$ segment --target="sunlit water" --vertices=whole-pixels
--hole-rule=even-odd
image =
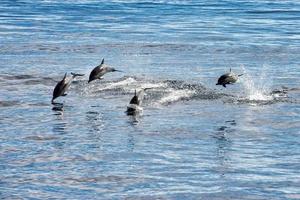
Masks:
[[[78,1],[32,0],[13,1],[2,0],[0,6],[0,199],[231,199],[300,199],[300,61],[300,4],[296,1],[208,1],[100,1],[82,0]],[[65,72],[86,73],[74,81],[66,97],[56,99],[63,105],[51,105],[52,92],[57,81],[61,80]],[[126,108],[136,89],[151,87],[144,99],[142,114],[135,116],[126,116]],[[87,83],[89,73],[103,58],[105,63],[125,72],[106,74],[104,79]],[[243,74],[237,83],[226,88],[215,85],[218,77],[230,69],[239,74]]]

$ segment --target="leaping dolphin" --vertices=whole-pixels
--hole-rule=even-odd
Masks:
[[[55,104],[54,99],[58,98],[60,96],[65,96],[67,95],[66,92],[70,86],[75,77],[80,76],[84,76],[84,74],[79,74],[73,73],[71,72],[72,77],[67,78],[67,74],[66,72],[62,80],[58,82],[54,89],[53,94],[53,96],[51,102],[53,104]]]
[[[151,88],[143,88],[138,92],[137,93],[135,89],[135,93],[134,95],[131,99],[128,106],[127,105],[127,109],[126,113],[129,115],[133,115],[140,111],[142,111],[141,105],[144,98],[145,91],[149,89],[153,89]]]
[[[244,74],[241,74],[237,75],[232,72],[231,68],[230,67],[230,72],[222,75],[223,76],[220,76],[216,85],[223,85],[221,86],[226,87],[227,84],[231,84],[235,83],[238,79],[238,77],[242,76]]]
[[[94,80],[98,79],[102,79],[102,76],[107,73],[110,72],[121,72],[120,70],[116,70],[115,68],[107,66],[108,65],[104,64],[104,60],[103,58],[101,64],[97,66],[92,70],[90,74],[88,83],[89,83]]]

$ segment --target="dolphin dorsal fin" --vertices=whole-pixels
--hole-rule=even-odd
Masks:
[[[104,57],[101,62],[101,65],[104,64]]]
[[[66,79],[67,73],[68,72],[66,72],[63,78],[63,80]]]
[[[134,96],[136,96],[136,90],[135,88],[135,92]]]

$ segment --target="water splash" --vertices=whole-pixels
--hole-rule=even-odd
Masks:
[[[271,101],[275,98],[271,95],[270,96],[271,90],[270,86],[272,82],[269,78],[267,78],[266,70],[266,66],[264,65],[259,76],[251,76],[251,74],[246,70],[244,66],[242,66],[242,67],[244,74],[242,78],[242,81],[240,81],[244,89],[244,93],[245,97],[243,97],[244,99],[252,101]]]

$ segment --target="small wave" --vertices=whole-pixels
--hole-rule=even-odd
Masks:
[[[50,136],[29,136],[24,138],[27,140],[42,141],[54,140],[58,139],[58,137]]]
[[[20,102],[16,101],[0,101],[0,107],[10,107],[15,106],[20,104]]]
[[[107,183],[111,182],[124,183],[132,182],[132,181],[136,180],[136,178],[123,176],[114,176],[110,175],[106,176],[90,177],[69,177],[64,180],[73,183],[97,183],[102,182]]]
[[[56,77],[54,78],[41,76],[35,75],[37,76],[25,74],[15,75],[9,75],[5,74],[7,75],[0,75],[0,81],[1,81],[3,86],[11,86],[12,84],[15,85],[40,85],[38,84],[49,86],[55,85],[56,82],[60,79],[61,79],[61,75],[60,77]]]
[[[78,81],[78,83],[79,83],[75,89],[78,90],[82,90],[82,92],[79,92],[84,96],[98,96],[101,94],[112,94],[117,95],[123,93],[124,95],[124,91],[129,87],[129,88],[133,87],[136,83],[137,82],[134,78],[130,77],[127,77],[114,81],[99,80],[95,81],[90,84],[86,85],[86,81]]]
[[[103,87],[98,89],[99,90],[107,90],[116,88],[123,87],[129,85],[133,84],[131,83],[136,83],[136,80],[134,78],[128,77],[130,78],[125,78],[127,79],[123,80],[116,82],[109,83],[107,84]]]
[[[171,91],[168,95],[162,97],[158,102],[160,104],[167,104],[171,103],[185,99],[190,99],[190,97],[196,93],[195,91],[191,90],[175,90]]]
[[[140,85],[140,89],[145,88],[149,88],[153,89],[158,88],[163,88],[167,86],[163,83],[143,83]]]
[[[36,78],[35,76],[23,74],[19,75],[10,75],[6,74],[4,75],[0,75],[0,79],[9,80],[20,80],[29,79]]]
[[[285,101],[287,97],[286,90],[279,91],[279,90],[270,91],[270,87],[267,87],[267,84],[254,83],[249,75],[247,75],[241,80],[243,89],[241,95],[237,95],[220,92],[217,90],[210,89],[199,83],[195,83],[191,84],[184,81],[174,80],[161,80],[163,81],[150,80],[134,77],[124,77],[114,81],[102,80],[98,82],[94,82],[93,85],[86,87],[86,82],[80,81],[82,84],[78,83],[75,89],[78,90],[85,91],[82,93],[79,91],[83,96],[107,96],[132,95],[134,91],[143,88],[152,88],[151,90],[147,90],[145,98],[145,105],[166,105],[180,101],[193,100],[216,100],[221,99],[226,103],[258,105],[262,105]]]
[[[78,83],[77,90],[81,90],[81,88],[85,88],[83,90],[83,95],[92,96],[97,96],[101,94],[108,94],[121,95],[130,94],[134,93],[135,90],[139,90],[143,88],[152,88],[150,89],[158,88],[162,88],[166,86],[164,83],[156,82],[149,80],[145,80],[139,79],[135,77],[126,77],[113,81],[107,81],[103,80],[98,82],[94,82],[91,86],[86,87],[85,83],[79,84]]]
[[[240,80],[242,88],[239,94],[240,95],[230,94],[230,90],[226,90],[226,93],[211,89],[199,83],[190,83],[178,80],[155,80],[129,76],[126,76],[116,80],[111,81],[107,78],[87,84],[87,80],[79,79],[74,81],[70,89],[81,96],[111,98],[122,95],[132,95],[135,90],[139,90],[142,88],[152,88],[146,92],[145,101],[145,105],[153,105],[158,104],[165,105],[180,101],[193,100],[214,100],[221,99],[226,103],[244,103],[254,105],[270,104],[278,102],[290,102],[291,100],[288,96],[288,92],[293,91],[297,91],[297,88],[289,89],[285,87],[281,89],[271,90],[270,81],[263,73],[258,77],[252,78],[250,74],[244,70],[245,75]],[[53,88],[55,84],[54,79],[56,78],[48,77],[37,77],[29,75],[3,76],[3,74],[0,78],[4,79],[8,79],[7,84],[8,86],[10,84],[10,80],[19,80],[14,82],[14,84],[30,85],[43,84]],[[14,101],[0,101],[0,107],[6,107],[19,105],[42,106],[46,106],[43,104],[36,105]]]

